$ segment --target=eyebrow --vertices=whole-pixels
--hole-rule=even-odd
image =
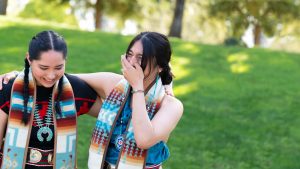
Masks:
[[[39,65],[40,67],[44,67],[47,68],[51,66],[42,65]],[[62,67],[64,65],[62,64],[58,65],[54,67]]]

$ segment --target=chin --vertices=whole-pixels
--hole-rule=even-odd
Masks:
[[[50,88],[54,86],[54,84],[42,84],[42,86],[46,88]]]
[[[50,88],[54,86],[55,84],[56,83],[50,83],[44,82],[37,84],[46,88]]]

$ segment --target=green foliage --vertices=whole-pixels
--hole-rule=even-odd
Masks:
[[[163,166],[164,169],[291,169],[300,168],[299,160],[300,156],[300,92],[299,88],[300,80],[300,58],[298,54],[279,52],[261,49],[251,49],[235,47],[230,47],[203,45],[195,43],[190,43],[175,39],[171,39],[173,50],[172,67],[176,76],[174,83],[175,95],[184,103],[184,114],[180,122],[168,140],[171,156]],[[132,37],[126,37],[115,34],[108,34],[100,32],[85,32],[57,27],[41,26],[22,21],[15,22],[5,20],[0,17],[0,44],[0,74],[14,69],[21,70],[23,66],[23,60],[27,47],[29,39],[38,32],[45,29],[53,29],[64,35],[69,46],[69,53],[67,65],[67,73],[84,72],[107,71],[120,72],[120,56],[125,50]],[[92,130],[95,123],[95,119],[86,115],[79,117],[78,164],[79,169],[87,169],[88,148]]]
[[[81,0],[73,0],[72,7],[74,11],[78,10],[87,11],[91,9],[95,9],[94,10],[99,12],[100,14],[99,19],[101,20],[103,15],[108,16],[117,20],[119,25],[123,24],[124,20],[130,17],[134,18],[138,18],[142,16],[136,15],[134,14],[139,11],[139,7],[137,1],[138,0],[108,0],[110,1],[104,0],[97,0],[93,1]],[[69,0],[56,0],[63,4],[67,4],[71,1]]]
[[[261,26],[264,32],[269,35],[274,35],[278,24],[284,24],[296,19],[299,19],[300,15],[300,4],[295,0],[288,0],[270,1],[254,0],[238,1],[216,0],[210,0],[210,15],[224,20],[229,20],[231,24],[233,31],[233,35],[238,37],[242,34],[249,24],[257,25]]]
[[[61,4],[60,2],[51,0],[31,0],[26,6],[24,10],[20,13],[20,16],[26,18],[36,18],[44,20],[51,21],[68,24],[73,25],[77,25],[77,22],[75,16],[71,14],[71,10],[69,5],[68,4],[68,3]]]

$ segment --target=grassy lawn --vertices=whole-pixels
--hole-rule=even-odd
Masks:
[[[184,103],[185,112],[179,124],[172,134],[168,142],[171,156],[164,165],[164,169],[295,169],[300,168],[300,92],[299,88],[300,82],[300,54],[277,52],[264,49],[252,49],[206,45],[186,42],[172,38],[173,54],[172,64],[176,77],[174,83],[175,95]],[[67,72],[71,73],[82,72],[110,71],[119,73],[121,67],[119,57],[126,49],[131,37],[99,32],[85,32],[61,26],[53,26],[49,23],[34,24],[26,21],[14,21],[0,16],[0,74],[13,70],[21,70],[23,66],[23,59],[27,50],[28,43],[32,36],[43,29],[53,29],[63,35],[67,41],[69,51],[68,55]],[[88,116],[81,116],[79,120],[78,163],[80,169],[87,168],[88,149],[91,133],[95,120]]]

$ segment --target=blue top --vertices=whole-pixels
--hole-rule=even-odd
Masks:
[[[131,96],[129,96],[121,113],[121,114],[117,120],[116,125],[111,138],[108,149],[106,157],[106,161],[111,164],[116,164],[119,156],[120,150],[122,143],[118,137],[125,133],[127,125],[130,119],[132,112],[130,105]],[[146,161],[146,165],[148,166],[158,164],[160,164],[166,160],[169,156],[170,155],[169,150],[165,142],[161,141],[156,144],[148,149],[148,153]]]

